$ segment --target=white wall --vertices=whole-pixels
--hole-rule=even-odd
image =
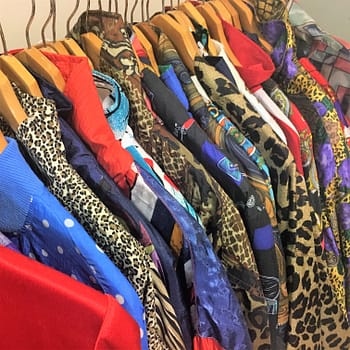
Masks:
[[[350,0],[299,0],[300,5],[307,10],[307,12],[319,22],[324,29],[330,32],[350,41]],[[0,22],[3,27],[9,49],[17,48],[26,46],[25,35],[25,27],[31,12],[31,0],[0,0]],[[40,32],[41,27],[48,15],[50,0],[36,0],[36,16],[31,28],[31,39],[33,44],[37,43],[41,41]],[[61,38],[65,35],[66,29],[66,20],[74,7],[75,0],[56,0],[57,12],[57,39]],[[150,13],[161,10],[161,0],[150,0]],[[124,13],[124,4],[126,0],[118,0],[120,13]],[[82,12],[86,6],[87,0],[82,0],[79,9],[78,14]],[[140,20],[141,11],[139,6],[135,13],[135,20]],[[91,0],[91,8],[98,8],[98,0]],[[51,39],[51,27],[48,27],[46,38]],[[102,0],[103,8],[107,10],[108,0]],[[129,10],[134,2],[133,0],[129,0]],[[0,46],[0,52],[4,51]],[[170,4],[169,0],[165,3]],[[139,5],[142,2],[138,1]],[[177,2],[173,1],[174,5]]]
[[[303,9],[313,18],[315,19],[322,29],[334,35],[336,35],[350,42],[350,0],[299,0],[298,2]]]

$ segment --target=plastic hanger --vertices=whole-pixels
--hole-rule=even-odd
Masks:
[[[6,148],[8,144],[6,139],[5,139],[4,135],[0,129],[0,153],[4,153],[3,152]]]
[[[29,35],[29,30],[35,14],[35,2],[36,1],[32,0],[32,13],[29,19],[28,23],[26,27],[26,36],[28,48],[23,50],[16,54],[16,58],[18,58],[23,64],[28,66],[39,75],[47,80],[53,84],[63,93],[65,87],[65,83],[64,79],[62,75],[56,66],[48,59],[36,48],[31,46]]]
[[[91,69],[94,69],[93,65],[91,61],[86,54],[75,40],[67,37],[67,38],[63,39],[61,42],[64,46],[70,55],[83,57],[87,57],[89,65],[90,65]],[[67,36],[69,35],[70,31],[70,23],[72,19],[76,13],[78,9],[80,4],[80,0],[76,0],[76,4],[71,14],[68,18],[66,24],[67,32]]]
[[[81,34],[81,36],[82,46],[85,52],[90,59],[95,69],[99,70],[100,60],[100,53],[102,46],[103,42],[98,36],[91,32],[86,32],[88,33]],[[88,15],[90,8],[90,0],[87,1],[86,20],[86,28],[88,23]],[[99,1],[100,10],[102,11],[101,2]]]
[[[214,0],[221,2],[229,13],[230,13],[232,20],[232,24],[238,29],[242,31],[242,27],[240,21],[239,13],[238,12],[232,5],[229,0]]]
[[[0,56],[0,68],[10,81],[12,81],[25,92],[33,96],[42,97],[42,93],[36,80],[19,60],[14,56],[9,54],[7,48],[6,40],[4,34],[1,24],[0,25],[0,33],[3,46],[4,54]]]
[[[197,7],[198,10],[206,20],[210,33],[213,38],[221,43],[224,47],[227,55],[232,63],[237,66],[241,66],[239,61],[230,48],[223,29],[221,19],[217,16],[216,12],[213,8],[208,2],[203,4]]]
[[[264,39],[260,31],[257,26],[257,24],[252,11],[249,7],[244,1],[240,0],[228,0],[231,4],[237,11],[239,15],[242,28],[244,30],[247,32],[256,34],[257,35],[259,39],[261,44],[267,52],[272,52],[272,48],[270,44]]]

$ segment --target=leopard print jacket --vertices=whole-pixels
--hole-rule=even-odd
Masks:
[[[18,97],[28,117],[19,127],[16,133],[17,139],[25,148],[33,160],[44,174],[47,181],[47,187],[79,221],[100,247],[121,270],[133,285],[145,308],[149,347],[157,349],[184,349],[180,328],[177,323],[175,313],[169,301],[166,289],[158,275],[156,268],[145,250],[129,233],[116,217],[111,213],[88,187],[72,167],[67,163],[64,146],[62,142],[55,106],[53,101],[42,98],[35,98],[14,87]],[[162,332],[166,328],[169,332]],[[170,323],[174,327],[169,327]]]

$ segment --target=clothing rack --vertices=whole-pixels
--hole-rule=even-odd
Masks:
[[[9,49],[21,48],[26,46],[25,33],[25,28],[31,12],[31,0],[16,0],[12,2],[0,1],[0,10],[1,16],[0,20],[3,28]],[[136,5],[134,12],[134,21],[141,21],[142,15],[141,4],[144,3],[144,14],[146,17],[146,7],[148,2],[149,10],[149,14],[151,15],[162,10],[162,0],[149,0],[151,1],[142,0],[117,0],[118,6],[118,12],[124,16],[126,1],[128,2],[128,17],[135,3]],[[48,16],[50,9],[50,0],[36,0],[36,11],[30,33],[31,40],[33,45],[41,42],[41,29]],[[56,0],[56,7],[57,11],[56,18],[56,25],[57,39],[63,38],[66,34],[66,24],[67,20],[74,8],[75,0]],[[98,9],[100,2],[103,10],[108,10],[110,0],[90,0],[90,9]],[[86,10],[87,4],[87,0],[82,0],[79,4],[76,14],[70,23],[74,23],[77,18],[82,12]],[[47,40],[52,39],[52,35],[51,24],[49,24],[46,33]],[[115,8],[115,1],[111,0],[112,10]]]
[[[227,21],[218,14],[225,5],[204,2],[199,8],[204,24],[197,21],[201,15],[186,21],[177,13],[155,16],[152,23],[144,23],[145,17],[177,5],[175,1],[152,4],[148,1],[125,1],[113,14],[113,1],[77,2],[75,7],[51,0],[46,12],[38,3],[35,10],[44,17],[39,26],[31,27],[29,35],[32,46],[44,42],[42,73],[50,64],[60,74],[45,82],[30,58],[35,49],[18,51],[17,56],[27,64],[40,88],[40,95],[25,90],[13,79],[2,79],[0,110],[3,116],[0,143],[3,164],[0,195],[9,199],[1,211],[4,222],[18,213],[19,221],[13,220],[15,227],[4,223],[1,229],[16,249],[96,289],[113,304],[135,314],[132,336],[123,331],[126,346],[128,340],[151,350],[214,349],[259,349],[270,343],[273,350],[298,349],[298,343],[336,349],[338,340],[345,350],[350,342],[347,319],[350,290],[340,268],[349,257],[346,212],[349,202],[350,185],[348,181],[350,140],[342,132],[350,128],[337,104],[335,93],[306,59],[292,55],[293,32],[281,0],[278,30],[268,1],[260,1],[259,27],[252,31],[261,47],[239,30],[231,15]],[[97,255],[96,248],[111,259],[109,269],[121,269],[125,281],[124,292],[131,283],[140,307],[129,311],[129,292],[120,294],[113,273],[97,264],[99,274],[86,257]],[[79,18],[68,40],[76,39],[90,59],[50,51],[84,10],[91,10]],[[92,163],[70,164],[72,154],[84,146],[82,139],[94,154],[89,158]],[[4,51],[26,46],[23,42],[11,43],[12,32],[0,17],[5,36]],[[40,183],[17,149],[17,140],[24,147],[28,160],[43,178]],[[88,242],[88,249],[70,236],[74,226]],[[30,202],[30,210],[13,200],[16,190]],[[83,257],[83,261],[61,260],[66,250]],[[236,0],[242,19],[251,13],[249,6]],[[131,36],[132,26],[124,27],[122,17],[125,23],[144,20]],[[273,35],[282,37],[285,29],[290,41],[272,40]],[[77,265],[85,272],[79,277],[72,272]],[[103,274],[114,277],[103,286]],[[176,86],[165,80],[172,73]],[[108,174],[99,177],[100,164]],[[12,173],[17,158],[20,171]],[[160,163],[159,174],[150,165]],[[335,134],[326,126],[330,124],[337,130]],[[77,133],[69,140],[69,129]],[[282,102],[273,100],[276,91]],[[151,59],[151,50],[156,50],[156,58]],[[21,183],[22,172],[29,180]],[[111,205],[110,188],[115,188]],[[38,16],[32,12],[32,18],[38,23]],[[29,15],[23,8],[26,24]],[[141,35],[148,37],[142,46]],[[59,155],[64,146],[67,154]],[[36,235],[44,238],[38,244]],[[319,187],[326,198],[319,196]],[[274,55],[279,49],[284,55]],[[328,171],[334,162],[334,172]]]

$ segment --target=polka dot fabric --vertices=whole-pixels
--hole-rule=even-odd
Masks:
[[[8,139],[9,144],[5,154],[1,154],[0,160],[2,165],[0,172],[0,192],[5,200],[10,200],[10,195],[19,194],[16,201],[11,201],[12,210],[17,213],[20,208],[27,208],[23,220],[13,220],[7,213],[8,208],[0,207],[0,228],[5,227],[7,219],[16,224],[16,232],[6,234],[21,253],[29,257],[66,274],[72,278],[102,292],[113,296],[117,295],[117,301],[133,316],[146,335],[146,326],[144,318],[144,309],[135,291],[126,278],[115,266],[89,236],[84,229],[49,191],[45,187],[27,165],[19,151],[15,140]],[[147,339],[143,342],[147,345]],[[11,171],[14,167],[15,171]]]

